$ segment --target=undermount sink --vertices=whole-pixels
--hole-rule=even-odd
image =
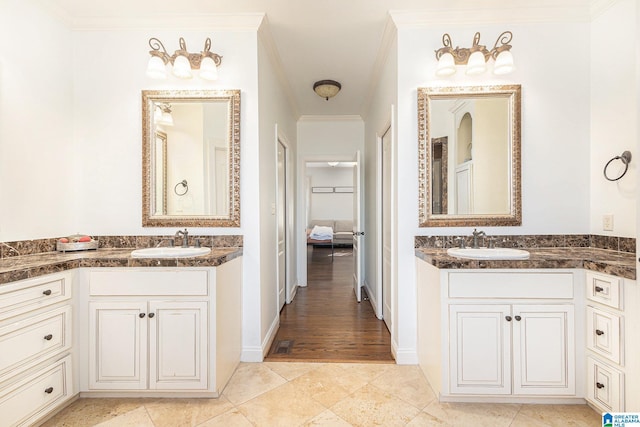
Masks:
[[[447,254],[459,258],[473,259],[490,260],[515,260],[528,259],[530,254],[525,250],[509,248],[448,248]]]
[[[180,258],[200,256],[208,254],[211,252],[211,248],[207,247],[154,247],[152,248],[145,248],[133,250],[130,255],[135,258]]]

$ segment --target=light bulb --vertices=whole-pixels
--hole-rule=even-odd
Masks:
[[[156,79],[167,79],[167,73],[166,66],[164,62],[160,57],[156,56],[152,56],[149,60],[146,73],[148,77]]]
[[[179,78],[185,79],[192,78],[191,66],[187,57],[183,55],[178,55],[175,59],[173,65],[173,75]]]
[[[476,75],[481,74],[486,71],[486,63],[484,55],[481,51],[474,51],[470,56],[467,64],[466,73],[468,75]]]
[[[218,79],[218,74],[217,67],[214,61],[211,57],[205,56],[202,60],[200,65],[200,69],[199,76],[203,79],[213,81]]]
[[[511,73],[515,69],[514,65],[513,56],[510,51],[503,51],[496,57],[493,73],[497,75],[503,75]]]
[[[456,68],[454,58],[452,54],[447,52],[442,54],[438,61],[438,67],[437,65],[436,75],[444,77],[452,75],[456,72]]]

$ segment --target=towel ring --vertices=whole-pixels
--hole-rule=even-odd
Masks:
[[[185,179],[175,185],[174,190],[174,191],[178,196],[182,196],[186,194],[188,191],[189,190],[187,180]],[[182,193],[178,192],[178,186],[179,186],[182,185],[184,189],[184,190]]]
[[[632,156],[630,151],[624,151],[620,156],[616,156],[607,162],[604,168],[603,174],[607,180],[612,181],[616,181],[622,178],[626,173],[628,169]],[[625,167],[624,171],[616,178],[610,178],[607,174],[607,169],[610,164],[614,161],[619,159],[624,163]]]

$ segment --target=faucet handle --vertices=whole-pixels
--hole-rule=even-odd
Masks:
[[[487,243],[487,247],[491,249],[495,248],[495,239],[492,237],[486,237]]]
[[[464,249],[465,247],[465,239],[464,237],[460,237],[455,240],[459,242],[458,243],[459,248]]]
[[[199,237],[197,238],[195,238],[195,246],[196,248],[200,248],[201,246],[201,241]]]

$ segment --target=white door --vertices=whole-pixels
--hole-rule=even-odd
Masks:
[[[278,140],[277,147],[277,246],[277,267],[278,289],[278,310],[282,309],[286,300],[286,272],[287,268],[286,261],[286,246],[287,238],[286,227],[287,221],[286,212],[287,208],[286,203],[286,148],[281,141]]]
[[[450,368],[450,393],[475,394],[490,394],[495,395],[511,393],[511,318],[509,305],[451,305],[449,330],[450,354],[449,358]]]
[[[382,154],[381,158],[382,180],[382,214],[382,243],[382,299],[381,303],[382,317],[388,329],[391,330],[391,321],[392,317],[391,306],[391,258],[392,254],[391,247],[391,208],[392,204],[391,191],[391,133],[389,127],[382,137]]]
[[[90,313],[89,326],[90,333],[89,360],[93,363],[89,363],[89,388],[93,390],[124,389],[147,389],[147,349],[146,345],[147,339],[147,301],[132,301],[130,302],[89,302]]]
[[[149,306],[148,320],[149,326],[149,389],[177,389],[206,390],[208,386],[207,376],[208,357],[207,340],[207,301],[150,301]]]
[[[362,245],[364,238],[364,233],[361,226],[361,210],[360,195],[361,191],[360,164],[360,153],[359,150],[356,154],[355,163],[353,170],[353,257],[354,261],[353,276],[353,284],[357,302],[361,302],[361,276],[363,249]]]
[[[564,394],[571,395],[575,394],[575,377],[573,307],[569,305],[513,305],[513,311],[513,394]]]

